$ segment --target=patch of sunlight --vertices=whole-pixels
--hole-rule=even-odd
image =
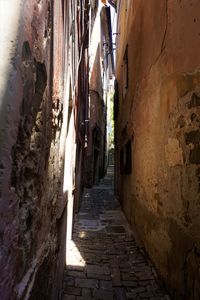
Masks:
[[[63,190],[64,194],[67,190],[73,189],[74,184],[75,172],[75,162],[76,154],[75,156],[76,150],[75,138],[74,119],[74,115],[72,112],[69,122],[69,128],[66,140],[65,149],[65,158],[64,173],[64,177]]]
[[[73,211],[74,203],[74,199],[73,195],[70,194],[71,195],[68,195],[67,213],[67,240],[66,238],[67,245],[67,247],[70,242],[72,238],[73,219]]]
[[[12,58],[15,54],[16,49],[17,45],[17,38],[19,27],[21,7],[21,0],[0,0],[0,58],[1,56],[0,65],[1,75],[4,74],[1,76],[0,87],[0,108],[2,104],[1,101],[2,96],[6,93],[7,83],[9,77],[13,70]]]
[[[86,232],[85,231],[81,231],[79,234],[80,239],[81,238],[85,238],[86,236]]]
[[[68,243],[67,248],[66,265],[82,267],[86,266],[85,265],[85,261],[77,247],[75,243],[71,240]]]
[[[95,60],[97,49],[100,42],[101,36],[100,16],[100,12],[103,5],[100,1],[99,5],[93,28],[91,36],[91,40],[89,49],[90,63],[89,81],[90,81],[93,68],[93,67]]]

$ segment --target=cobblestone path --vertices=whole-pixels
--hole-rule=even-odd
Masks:
[[[145,299],[156,300],[163,299],[168,300],[170,299],[162,289],[155,270],[140,247],[136,243],[128,224],[120,208],[119,203],[115,200],[111,184],[112,182],[112,171],[102,181],[100,185],[85,190],[80,211],[76,217],[74,229],[73,237],[68,254],[68,264],[64,276],[64,281],[63,300],[90,300],[99,299],[106,300]]]

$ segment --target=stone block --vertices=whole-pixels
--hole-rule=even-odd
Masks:
[[[87,265],[87,273],[88,275],[91,274],[109,275],[110,273],[110,271],[107,265],[102,266],[96,265]]]
[[[70,295],[74,295],[78,296],[81,295],[81,288],[77,287],[68,287],[65,289],[65,293],[69,294]]]
[[[62,300],[76,300],[76,297],[73,295],[69,295],[65,294],[64,296],[63,294]]]
[[[91,294],[91,289],[87,288],[82,288],[82,296],[87,297],[91,297],[92,293]]]
[[[105,281],[101,280],[99,284],[100,285],[100,289],[111,290],[113,289],[112,285],[112,281]]]
[[[67,273],[68,275],[72,277],[85,278],[86,276],[86,274],[82,271],[83,272],[79,271],[70,271],[70,269]]]
[[[102,289],[95,289],[93,295],[96,299],[107,300],[112,300],[113,298],[113,291],[110,291]]]
[[[126,293],[124,288],[118,287],[114,289],[115,293],[115,296],[116,300],[126,300],[127,298],[126,297]]]
[[[121,286],[120,271],[118,268],[114,268],[113,267],[111,276],[112,278],[112,282],[113,286]]]
[[[87,279],[89,278],[84,279],[80,278],[76,278],[75,281],[75,285],[76,287],[87,288],[98,288],[98,280],[94,279]]]

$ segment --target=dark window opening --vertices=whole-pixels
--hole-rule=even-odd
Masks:
[[[72,99],[72,92],[71,81],[70,79],[69,91],[69,95],[68,110],[68,116],[67,123],[68,121],[67,128],[67,133],[69,130],[69,126],[72,113],[73,108]]]
[[[123,98],[127,97],[126,96],[126,95],[128,88],[128,47],[127,45],[125,52],[123,60]]]
[[[115,91],[114,96],[114,120],[116,120],[118,116],[119,108],[119,97],[118,88],[118,84],[117,80],[115,80],[114,87]]]
[[[121,148],[120,155],[120,173],[123,174],[130,174],[132,171],[132,162],[131,145],[131,140],[128,140],[128,141],[122,149]]]

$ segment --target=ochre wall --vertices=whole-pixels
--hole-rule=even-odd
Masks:
[[[120,1],[118,21],[117,56],[116,78],[119,84],[119,114],[116,121],[118,160],[117,166],[119,190],[119,197],[131,226],[135,229],[154,263],[157,268],[174,294],[181,299],[200,299],[200,274],[199,270],[200,254],[200,113],[200,2],[196,0],[162,0],[138,0],[132,1]],[[120,174],[119,168],[120,150],[129,138],[132,142],[132,174]],[[123,75],[123,58],[126,46],[128,44],[128,65],[129,83],[125,99],[122,95]]]

